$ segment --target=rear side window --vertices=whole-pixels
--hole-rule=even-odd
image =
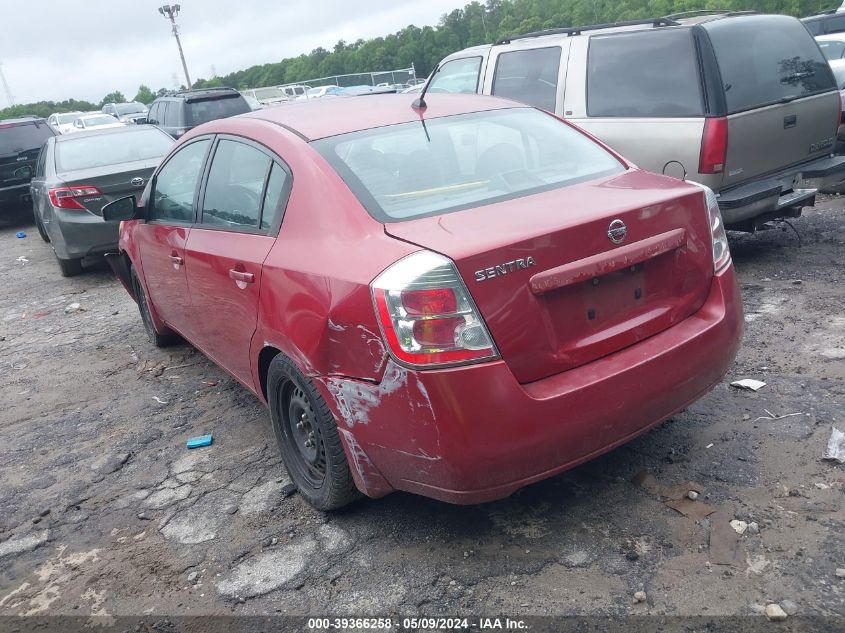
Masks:
[[[832,16],[826,18],[819,23],[825,33],[833,33],[845,31],[845,16]]]
[[[177,120],[178,118],[178,112],[179,104],[175,101],[171,101],[166,103],[166,109],[164,119],[164,125],[168,127],[176,127],[178,124]]]
[[[202,223],[234,229],[245,228],[258,230],[265,181],[272,161],[267,155],[251,146],[235,141],[221,140],[216,149],[209,174],[203,204]]]
[[[560,47],[543,48],[508,52],[499,54],[491,94],[520,101],[548,111],[554,111],[555,107],[561,54]]]
[[[728,113],[740,112],[786,100],[804,97],[834,89],[835,83],[829,66],[812,37],[798,20],[785,16],[765,15],[722,19],[707,23],[705,27],[714,48],[724,88]]]
[[[0,123],[0,155],[12,154],[39,149],[47,139],[54,134],[46,122],[15,124],[8,124]]]
[[[262,215],[260,224],[262,230],[271,230],[276,226],[283,211],[283,204],[286,200],[286,194],[289,189],[290,181],[288,173],[277,164],[274,163],[271,169],[264,198]]]
[[[196,126],[214,120],[228,117],[252,111],[244,98],[238,94],[230,97],[207,99],[187,102],[186,107],[186,124],[189,126]]]
[[[171,221],[181,223],[192,223],[194,219],[193,204],[203,165],[210,141],[203,139],[186,145],[175,152],[156,176],[148,219],[153,220]]]
[[[598,36],[593,36],[590,40],[588,57],[587,108],[590,117],[685,117],[702,116],[704,112],[699,71],[691,29],[667,29]]]
[[[437,92],[460,93],[473,93],[477,92],[482,57],[471,57],[448,61],[442,65],[432,79],[428,91],[433,93]]]

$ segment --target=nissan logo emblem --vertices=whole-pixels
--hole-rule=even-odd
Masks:
[[[624,222],[619,219],[615,219],[610,224],[608,228],[607,235],[611,242],[615,244],[620,244],[625,240],[627,233],[627,228]]]
[[[135,187],[139,187],[144,186],[145,182],[144,178],[138,177],[134,177],[130,182],[131,185]]]

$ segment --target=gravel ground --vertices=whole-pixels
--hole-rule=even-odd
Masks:
[[[724,382],[692,407],[650,433],[582,467],[523,490],[503,502],[459,508],[403,493],[358,503],[344,512],[323,515],[281,490],[287,482],[264,407],[220,369],[187,345],[159,351],[146,341],[136,307],[102,262],[94,262],[79,278],[61,278],[51,250],[26,219],[13,219],[0,228],[0,386],[0,615],[387,614],[627,615],[633,614],[761,616],[766,604],[776,601],[792,616],[845,614],[845,581],[835,571],[845,567],[845,467],[820,459],[834,423],[845,431],[845,218],[843,198],[827,198],[795,223],[804,245],[791,230],[731,236],[746,307],[746,335],[737,360]],[[664,496],[690,488],[716,513],[696,520],[669,508]],[[757,393],[729,388],[729,381],[752,377],[768,383]],[[184,440],[206,432],[215,435],[212,447],[187,452]],[[757,524],[740,536],[727,525],[731,518]]]

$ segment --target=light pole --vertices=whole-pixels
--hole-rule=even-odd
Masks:
[[[172,25],[172,32],[176,40],[187,84],[188,90],[192,86],[179,36],[179,28],[175,20],[180,10],[180,5],[178,4],[161,6],[158,10],[161,15],[169,19]]]

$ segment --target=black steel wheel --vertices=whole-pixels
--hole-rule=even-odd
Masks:
[[[291,479],[304,499],[317,509],[327,511],[338,509],[358,499],[361,495],[354,482],[333,414],[325,400],[314,386],[285,355],[279,354],[273,359],[268,370],[267,392],[272,424],[283,461]]]

